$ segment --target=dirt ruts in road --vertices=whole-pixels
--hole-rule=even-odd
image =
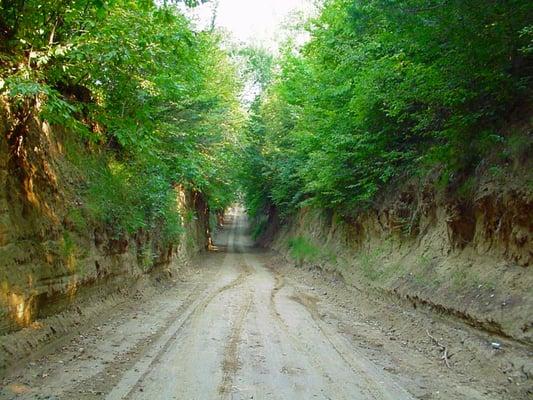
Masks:
[[[285,284],[285,282],[282,275],[275,270],[272,269],[274,276],[275,282],[274,286],[271,291],[270,297],[270,301],[269,303],[271,312],[273,317],[285,327],[284,321],[282,320],[280,315],[276,308],[275,299],[278,292],[282,289]]]
[[[246,297],[245,304],[239,313],[237,318],[233,324],[232,330],[225,349],[222,367],[223,373],[223,379],[219,387],[219,393],[223,396],[230,394],[235,375],[239,368],[240,364],[239,359],[238,348],[243,330],[244,321],[252,305],[252,297],[250,293]]]
[[[246,399],[282,400],[289,399],[382,400],[443,399],[458,398],[497,400],[502,397],[489,395],[459,375],[444,375],[438,362],[422,359],[405,351],[401,344],[389,346],[389,338],[370,321],[357,319],[356,315],[325,301],[323,296],[307,284],[305,273],[278,264],[272,253],[255,249],[246,233],[247,222],[242,210],[235,209],[228,217],[225,228],[215,240],[218,247],[201,259],[195,273],[190,278],[143,304],[135,304],[102,318],[102,326],[87,327],[88,334],[36,361],[26,371],[4,378],[0,399],[77,399],[140,400],[169,399],[221,400]],[[415,367],[422,362],[435,368]]]
[[[238,232],[236,229],[229,231],[228,238],[223,247],[227,252],[221,266],[238,267],[234,270],[239,274],[221,286],[217,286],[224,280],[225,269],[221,268],[215,279],[214,285],[195,298],[196,301],[190,304],[188,309],[184,311],[178,321],[179,325],[173,335],[164,344],[146,367],[144,371],[130,388],[126,395],[123,395],[123,390],[115,390],[107,398],[111,400],[116,399],[131,399],[136,398],[138,392],[143,392],[143,385],[148,376],[156,371],[161,358],[168,350],[169,346],[175,345],[172,341],[177,341],[183,329],[190,331],[197,329],[196,325],[200,323],[206,309],[218,296],[243,284],[252,273],[252,269],[240,261],[240,257],[235,249],[235,237]],[[244,317],[251,301],[250,297],[247,307],[244,307],[236,322],[228,342],[224,367],[224,380],[220,385],[219,392],[224,392],[223,388],[231,386],[231,370],[235,371],[238,365],[237,358],[237,345]],[[124,381],[118,384],[117,389],[129,383]]]

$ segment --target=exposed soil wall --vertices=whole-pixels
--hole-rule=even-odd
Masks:
[[[486,180],[465,200],[444,192],[439,192],[431,183],[424,186],[408,185],[389,195],[379,204],[349,220],[339,218],[333,213],[310,209],[302,209],[298,215],[285,223],[273,238],[271,245],[300,264],[304,263],[340,273],[346,281],[362,290],[373,292],[378,296],[396,295],[412,303],[414,307],[430,307],[437,311],[456,316],[480,328],[527,343],[533,343],[533,319],[531,313],[533,306],[533,274],[531,268],[533,257],[533,195],[526,187],[509,183],[503,188]]]
[[[147,231],[132,235],[115,236],[111,228],[89,221],[82,224],[75,220],[78,213],[72,212],[86,207],[77,189],[83,182],[83,177],[76,173],[65,154],[65,132],[40,121],[31,111],[37,105],[22,107],[18,112],[10,109],[7,102],[0,102],[0,335],[32,325],[35,320],[55,315],[79,300],[93,296],[101,298],[124,287],[130,286],[143,275],[156,269],[172,274],[193,255],[208,245],[209,210],[201,194],[188,191],[178,186],[176,190],[185,229],[179,244],[165,245],[157,231]]]

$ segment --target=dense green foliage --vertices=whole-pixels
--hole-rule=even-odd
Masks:
[[[388,0],[326,0],[318,17],[308,23],[311,40],[297,51],[289,42],[284,48],[273,81],[252,106],[248,132],[250,140],[245,190],[252,213],[272,203],[283,212],[291,212],[300,206],[310,204],[347,214],[371,204],[382,189],[393,181],[440,170],[441,179],[446,182],[471,173],[494,148],[514,141],[505,127],[510,120],[524,118],[531,91],[532,25],[529,2],[525,0],[494,1]]]
[[[344,214],[371,205],[383,188],[398,180],[438,171],[444,184],[460,177],[464,181],[496,147],[504,160],[513,149],[531,146],[531,138],[516,138],[505,128],[509,121],[527,118],[531,89],[533,25],[526,0],[489,1],[391,0],[326,0],[318,16],[306,24],[311,38],[301,49],[290,41],[284,45],[277,61],[264,48],[244,47],[228,55],[217,32],[195,32],[173,1],[131,0],[80,0],[64,1],[0,0],[0,91],[17,110],[39,107],[42,117],[75,133],[95,155],[80,162],[89,183],[84,195],[91,215],[128,233],[159,225],[170,240],[179,232],[175,188],[178,184],[204,194],[213,210],[223,210],[234,198],[235,186],[241,181],[252,215],[272,205],[287,214],[306,204],[337,210]],[[240,100],[249,101],[247,95],[259,93],[250,106],[247,120],[242,112]],[[203,1],[183,1],[190,6]],[[236,59],[242,63],[240,70],[234,66]],[[25,123],[22,110],[18,122]]]
[[[98,152],[97,157],[84,157],[81,164],[89,183],[85,193],[88,209],[94,217],[116,227],[118,232],[134,232],[140,229],[161,226],[161,230],[171,241],[179,231],[175,187],[179,185],[203,193],[213,211],[225,208],[233,198],[235,151],[243,118],[239,101],[240,86],[234,65],[220,44],[220,38],[214,33],[193,31],[188,21],[170,1],[168,6],[157,6],[150,0],[83,0],[65,1],[1,0],[0,28],[2,37],[0,91],[22,110],[40,102],[41,116],[53,123],[67,127],[86,142],[87,146]]]

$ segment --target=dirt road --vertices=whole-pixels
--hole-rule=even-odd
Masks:
[[[400,345],[389,349],[389,341],[379,329],[367,321],[355,319],[348,321],[352,329],[335,322],[335,313],[343,310],[319,307],[319,302],[327,293],[289,276],[272,264],[272,254],[254,249],[246,233],[246,217],[238,210],[233,211],[225,228],[218,238],[217,249],[204,257],[195,273],[171,289],[133,307],[124,306],[97,323],[89,324],[83,332],[68,343],[31,362],[5,380],[0,398],[33,399],[289,399],[376,399],[391,400],[444,398],[493,399],[504,397],[472,388],[471,381],[460,376],[441,376],[447,367],[402,352]],[[419,369],[408,369],[411,364],[417,364]]]
[[[319,398],[352,399],[410,399],[409,395],[381,374],[369,363],[352,354],[338,335],[332,334],[313,318],[312,303],[309,310],[305,301],[295,297],[294,291],[284,285],[283,279],[266,269],[259,256],[250,251],[250,245],[245,234],[244,217],[239,214],[220,248],[227,248],[222,255],[221,266],[213,285],[194,299],[170,330],[169,340],[163,340],[157,351],[136,364],[134,369],[125,374],[108,396],[108,399],[165,399],[270,398],[274,399]]]

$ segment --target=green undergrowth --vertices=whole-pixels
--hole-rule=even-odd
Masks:
[[[78,173],[67,178],[82,204],[79,211],[69,210],[68,218],[76,231],[82,231],[89,225],[102,224],[117,237],[149,230],[166,244],[176,243],[183,231],[182,218],[178,210],[176,187],[201,194],[212,211],[221,211],[233,201],[236,183],[234,167],[237,161],[243,112],[239,98],[241,89],[237,69],[222,35],[216,31],[197,31],[175,1],[163,4],[147,0],[48,2],[29,0],[0,3],[0,95],[10,103],[14,124],[24,124],[29,115],[39,114],[40,119],[49,122],[55,132],[64,137],[68,161],[75,165]],[[186,6],[194,6],[200,3],[186,0]]]
[[[83,232],[89,223],[109,226],[117,237],[127,234],[133,234],[141,230],[156,230],[160,240],[165,244],[177,241],[184,230],[181,216],[178,210],[177,195],[175,190],[171,183],[166,181],[154,171],[147,171],[141,166],[124,161],[118,161],[116,155],[108,151],[92,151],[78,138],[69,137],[66,141],[66,149],[67,159],[78,171],[79,182],[75,183],[77,192],[83,200],[83,208],[73,208],[69,210],[67,216],[77,231]]]
[[[253,223],[251,226],[251,234],[252,238],[254,241],[259,239],[265,232],[268,226],[269,219],[268,215],[264,214],[260,214],[253,218]]]
[[[296,236],[288,239],[287,243],[291,257],[295,260],[298,265],[302,265],[303,263],[320,264],[334,264],[338,261],[334,251],[325,246],[316,244],[311,240],[304,236]]]
[[[288,244],[291,256],[295,259],[300,266],[303,262],[312,262],[316,260],[320,254],[320,249],[311,243],[307,238],[300,236],[292,238],[288,239]]]
[[[341,272],[358,280],[362,278],[367,280],[370,284],[385,287],[393,286],[400,282],[414,285],[420,289],[427,290],[452,290],[458,293],[473,293],[482,288],[489,290],[493,290],[498,287],[497,278],[493,273],[474,268],[472,263],[442,264],[443,260],[437,256],[410,254],[401,255],[393,251],[387,251],[388,245],[384,243],[368,250],[361,250],[354,253],[352,258],[341,264],[333,265]]]
[[[137,258],[140,266],[143,270],[145,272],[149,271],[153,266],[157,258],[157,254],[154,253],[153,249],[153,245],[150,243],[145,243],[138,251]]]

